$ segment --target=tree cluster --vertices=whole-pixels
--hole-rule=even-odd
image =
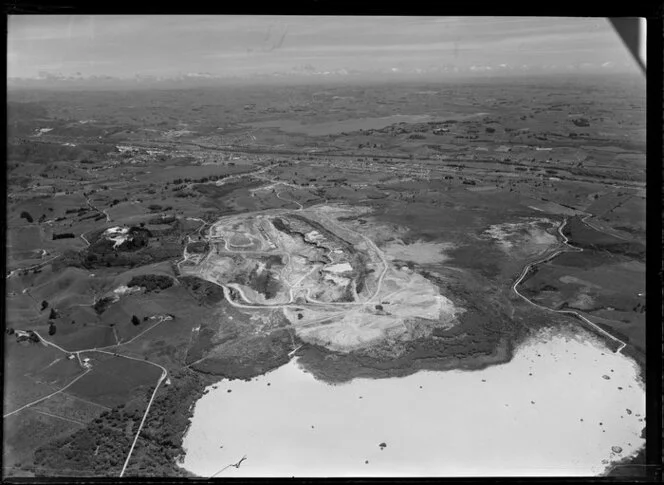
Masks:
[[[72,233],[61,233],[59,234],[53,233],[52,238],[52,240],[55,240],[69,238],[75,238],[76,236]]]
[[[26,211],[22,211],[20,215],[20,217],[28,221],[26,222],[32,223],[33,221],[33,219],[31,215]]]
[[[144,412],[144,402],[137,406],[126,406],[122,404],[102,413],[84,428],[68,436],[55,439],[40,446],[34,453],[35,472],[42,469],[44,475],[52,475],[57,472],[80,475],[89,474],[105,477],[118,477]],[[205,384],[200,376],[195,375],[173,376],[173,385],[160,389],[152,405],[126,471],[126,476],[185,476],[185,472],[176,465],[176,458],[183,453],[181,445],[183,435],[189,423],[191,404],[202,396]],[[154,388],[149,388],[142,400],[146,402]]]
[[[144,287],[147,292],[159,291],[171,287],[173,284],[173,279],[167,276],[151,274],[142,275],[134,276],[128,283],[128,287],[137,286]]]
[[[214,181],[221,180],[228,177],[228,175],[212,175],[208,176],[205,176],[198,179],[184,178],[185,179],[179,178],[175,179],[171,182],[176,185],[191,183],[205,183],[210,181]]]
[[[141,419],[139,414],[126,414],[117,408],[103,413],[84,428],[66,437],[54,440],[41,446],[35,451],[34,458],[35,465],[53,470],[79,470],[94,471],[97,476],[118,476],[131,443],[132,438],[125,433],[127,422]]]
[[[93,307],[97,314],[101,314],[114,302],[113,298],[109,297],[105,297],[96,301]]]

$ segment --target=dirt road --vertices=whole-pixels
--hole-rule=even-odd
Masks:
[[[568,238],[563,234],[562,230],[567,223],[567,219],[564,219],[558,228],[558,232],[563,240],[564,248],[557,251],[541,259],[526,265],[518,278],[512,286],[512,290],[520,297],[530,304],[540,309],[556,313],[573,315],[585,322],[600,333],[610,339],[618,343],[619,347],[615,353],[621,352],[626,345],[626,343],[610,334],[600,327],[576,311],[570,310],[555,310],[535,303],[519,292],[517,288],[518,286],[526,276],[532,267],[550,260],[567,250],[583,252],[583,248],[578,248],[568,243]],[[585,218],[581,220],[585,223]]]

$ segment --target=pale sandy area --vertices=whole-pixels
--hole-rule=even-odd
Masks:
[[[454,245],[450,243],[437,243],[418,241],[411,244],[405,244],[400,241],[392,241],[383,247],[387,257],[392,260],[410,261],[421,264],[432,263],[441,263],[451,258],[445,254],[445,251],[452,249]]]
[[[485,236],[495,240],[501,249],[509,254],[515,255],[520,254],[524,255],[540,253],[557,244],[558,242],[557,236],[546,231],[540,226],[544,225],[553,226],[556,224],[549,219],[542,218],[516,223],[507,223],[492,225],[485,232]]]

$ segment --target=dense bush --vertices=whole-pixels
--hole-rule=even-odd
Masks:
[[[112,410],[101,415],[82,429],[69,436],[52,441],[43,445],[36,450],[34,456],[35,465],[53,470],[94,470],[96,475],[118,476],[122,466],[127,450],[131,445],[131,438],[125,434],[124,430],[130,417],[120,411]]]
[[[173,285],[173,281],[170,277],[161,275],[150,274],[146,275],[141,275],[135,276],[129,281],[128,286],[137,286],[144,287],[147,292],[158,291],[169,288]]]
[[[106,297],[98,300],[97,300],[93,306],[94,310],[99,314],[101,314],[114,302],[113,298],[107,297]]]
[[[176,221],[176,217],[172,215],[168,215],[170,216],[160,217],[156,217],[152,218],[147,221],[148,224],[156,225],[163,224],[170,224]]]
[[[25,219],[30,223],[34,222],[32,217],[27,211],[23,211],[22,213],[21,211],[20,217]]]
[[[139,423],[143,416],[143,405],[121,405],[101,414],[84,428],[68,436],[55,439],[39,447],[34,453],[36,469],[43,468],[51,475],[57,470],[65,472],[77,471],[76,476],[91,472],[96,476],[118,477]],[[181,445],[182,437],[189,424],[192,404],[202,396],[205,383],[199,375],[181,376],[172,376],[172,386],[162,386],[153,402],[126,472],[126,476],[182,477],[188,475],[176,463],[176,457],[184,453]],[[143,398],[146,402],[152,391],[151,387]]]
[[[53,233],[52,238],[52,240],[55,240],[69,238],[75,238],[76,236],[72,233],[63,233],[59,234]]]
[[[197,253],[199,254],[207,252],[209,249],[209,244],[205,241],[194,241],[196,242],[189,243],[187,246],[187,252],[192,253]]]
[[[53,272],[57,272],[64,269],[68,267],[83,267],[83,261],[82,257],[80,253],[74,250],[65,250],[63,254],[55,259],[52,263]]]
[[[214,304],[224,299],[223,289],[214,283],[191,276],[184,276],[179,278],[179,280],[184,288],[188,290],[197,301],[202,304]]]

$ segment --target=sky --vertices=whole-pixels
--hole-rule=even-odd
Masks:
[[[137,75],[170,77],[190,73],[208,73],[221,76],[232,76],[308,70],[325,71],[342,70],[429,69],[446,65],[466,69],[479,66],[497,67],[501,65],[558,68],[586,63],[598,67],[602,65],[637,72],[637,66],[606,18],[427,17],[227,16],[124,16],[108,15],[78,16],[29,16],[9,16],[8,23],[8,77],[42,78],[46,73],[66,75],[132,77]]]

